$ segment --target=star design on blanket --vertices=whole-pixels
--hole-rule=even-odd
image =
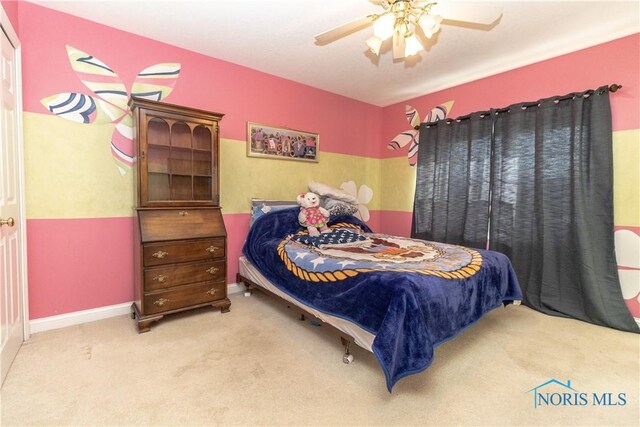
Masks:
[[[318,265],[323,264],[324,264],[324,258],[320,257],[317,257],[317,258],[310,261],[310,263],[314,265],[314,271],[316,270]]]
[[[344,260],[337,263],[339,265],[344,268],[345,267],[349,265],[353,265],[357,264],[353,261],[348,260]]]

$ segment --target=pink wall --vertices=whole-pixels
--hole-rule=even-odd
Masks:
[[[59,314],[128,302],[133,300],[133,266],[132,262],[133,218],[124,218],[76,219],[28,219],[27,230],[29,296],[30,319],[34,319]]]
[[[499,74],[388,106],[383,109],[383,120],[382,139],[383,143],[390,141],[400,132],[406,129],[408,123],[404,117],[406,103],[415,107],[422,116],[437,105],[450,100],[455,101],[450,117],[457,117],[477,111],[505,107],[517,102],[534,101],[539,99],[598,87],[615,83],[624,86],[616,93],[611,95],[614,131],[640,128],[640,79],[639,75],[640,53],[640,33]],[[385,157],[398,157],[398,151],[385,150]]]
[[[19,2],[15,0],[10,1],[6,0],[1,0],[0,2],[6,14],[9,19],[14,30],[20,36],[19,27]]]

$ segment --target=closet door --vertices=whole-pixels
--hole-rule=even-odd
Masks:
[[[0,58],[1,93],[0,106],[0,131],[2,138],[2,147],[0,154],[1,181],[0,186],[0,280],[1,284],[0,295],[0,348],[1,358],[0,362],[1,380],[3,382],[16,355],[24,339],[24,328],[25,316],[23,312],[24,266],[24,228],[21,182],[20,153],[18,116],[19,112],[16,60],[16,50],[5,33],[3,24],[1,34],[2,54]]]

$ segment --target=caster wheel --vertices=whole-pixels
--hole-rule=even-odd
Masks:
[[[131,314],[131,318],[134,319],[136,318],[135,312],[132,312]]]
[[[245,291],[244,294],[245,297],[250,297],[252,295],[251,291]]]
[[[349,364],[353,362],[354,358],[355,357],[351,354],[344,354],[343,357],[343,361],[345,364]]]

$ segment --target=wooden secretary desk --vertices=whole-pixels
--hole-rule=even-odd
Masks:
[[[224,115],[216,113],[133,97],[128,101],[134,118],[134,141],[136,157],[134,161],[136,212],[134,228],[134,302],[132,306],[132,317],[136,319],[139,333],[149,331],[151,323],[161,320],[165,315],[209,305],[220,308],[223,313],[230,310],[230,301],[227,296],[226,271],[226,231],[219,203],[219,123]]]

